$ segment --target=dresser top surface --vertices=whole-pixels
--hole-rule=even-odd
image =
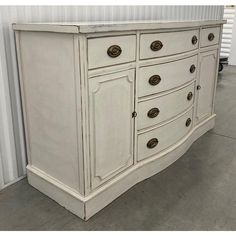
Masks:
[[[91,33],[102,32],[121,31],[144,30],[164,29],[177,28],[200,27],[219,25],[227,22],[224,20],[209,20],[207,21],[183,21],[179,22],[173,21],[137,21],[127,22],[129,21],[117,22],[102,21],[94,22],[74,22],[52,23],[18,23],[20,24],[13,23],[13,30],[32,31],[46,31],[53,32],[76,33]]]

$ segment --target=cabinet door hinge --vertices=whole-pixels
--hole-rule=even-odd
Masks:
[[[133,113],[132,111],[132,116],[133,118],[137,116],[137,112],[135,110]]]

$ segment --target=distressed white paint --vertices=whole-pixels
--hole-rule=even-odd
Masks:
[[[207,22],[199,21],[199,25],[192,29],[192,35],[189,39],[192,48],[186,44],[189,55],[186,57],[186,49],[181,46],[181,51],[175,52],[180,54],[179,61],[195,57],[189,56],[193,52],[197,55],[198,73],[193,74],[190,63],[185,71],[193,77],[193,84],[201,86],[191,90],[196,97],[193,104],[186,111],[185,106],[179,112],[172,102],[171,109],[175,109],[174,117],[170,119],[166,118],[161,124],[156,123],[147,128],[137,131],[137,119],[133,119],[134,103],[159,96],[156,103],[165,95],[170,97],[178,88],[170,89],[166,88],[161,90],[159,94],[149,94],[144,98],[138,98],[138,88],[134,82],[144,79],[139,75],[142,64],[139,54],[140,44],[147,44],[139,39],[144,34],[150,34],[149,30],[137,30],[141,23],[126,23],[125,29],[129,28],[126,35],[133,34],[136,39],[134,61],[130,58],[123,71],[118,71],[116,66],[105,66],[112,64],[107,61],[102,69],[94,69],[99,73],[103,72],[102,76],[88,78],[88,54],[90,53],[88,41],[85,34],[75,35],[66,33],[32,32],[24,30],[25,25],[18,25],[16,34],[22,96],[27,137],[27,151],[30,161],[27,169],[29,174],[28,179],[31,184],[79,216],[87,219],[121,194],[135,183],[144,179],[168,166],[185,152],[189,146],[185,146],[186,137],[190,142],[213,126],[215,117],[213,106],[218,68],[219,44],[212,45],[213,41],[205,41],[205,37],[200,37],[197,49],[192,38],[197,33],[204,36],[209,33],[204,29],[209,26]],[[181,36],[178,40],[182,41],[186,34],[179,34],[179,30],[185,33],[192,26],[182,21],[183,28],[176,28],[176,23],[167,23],[169,30]],[[166,64],[174,64],[172,71],[177,71],[178,65],[173,60],[173,52],[169,51],[162,56],[167,58]],[[113,32],[113,25],[103,34],[111,34],[110,45],[119,37],[127,37],[117,32]],[[160,58],[150,55],[146,62],[146,69],[158,62]],[[215,25],[210,27],[212,31],[225,21],[213,21]],[[159,30],[157,26],[158,36],[168,34],[163,27]],[[82,173],[83,186],[80,186],[77,174]],[[97,40],[97,47],[107,49],[103,45],[103,41]],[[169,87],[173,88],[172,83],[181,77],[175,75],[172,79]],[[214,37],[221,39],[221,30],[213,31],[219,34]],[[186,94],[178,102],[183,103],[187,99]],[[77,150],[72,150],[77,140],[79,144]],[[162,74],[160,84],[165,80],[166,73]],[[127,69],[135,63],[135,69]],[[160,142],[151,142],[154,137]],[[107,74],[107,67],[113,70]],[[68,179],[72,173],[75,179]],[[94,40],[99,39],[94,32]],[[102,59],[105,52],[100,52]],[[34,27],[42,27],[36,23]],[[152,164],[146,161],[152,159]],[[72,43],[72,36],[76,37]],[[72,135],[65,135],[72,131]],[[135,174],[139,172],[139,179]],[[187,86],[184,82],[181,87]],[[102,37],[102,32],[97,34]],[[177,101],[177,97],[171,97]],[[70,151],[65,153],[68,147]],[[69,25],[61,27],[72,27]],[[112,57],[108,57],[111,62]]]
[[[196,65],[197,63],[197,55],[196,55],[192,57],[188,57],[181,60],[170,62],[168,63],[142,67],[140,70],[140,76],[142,79],[137,82],[139,87],[138,94],[139,97],[143,97],[148,95],[150,94],[154,94],[160,92],[164,90],[169,90],[179,86],[182,84],[189,82],[195,78],[196,74],[196,70],[192,73],[189,72],[189,69],[192,64]],[[162,78],[163,78],[162,82],[156,86],[150,86],[148,81],[151,76],[156,74],[157,73]],[[179,80],[173,80],[176,76]]]
[[[153,34],[155,33],[147,34],[142,34],[140,40],[140,59],[144,59],[151,58],[167,56],[177,54],[181,52],[184,52],[199,48],[198,47],[198,41],[196,44],[192,44],[191,40],[194,34],[198,39],[199,37],[199,30],[187,30],[189,31],[171,32],[170,32],[162,34]],[[150,46],[151,43],[156,40],[156,39],[158,35],[158,40],[159,40],[164,43],[162,44],[164,45],[163,49],[157,52],[155,51],[149,50]]]
[[[101,67],[111,65],[126,63],[130,61],[134,61],[135,59],[136,35],[126,35],[128,36],[112,37],[105,37],[97,39],[89,39],[88,42],[88,65],[89,69]],[[116,58],[115,58],[111,61],[109,57],[107,55],[107,50],[111,45],[110,46],[112,40],[113,45],[118,45],[122,48],[122,52],[120,56]]]
[[[156,20],[162,21],[165,20],[177,21],[196,20],[218,20],[222,19],[223,13],[223,6],[0,6],[0,19],[2,23],[0,27],[0,77],[2,91],[0,97],[1,114],[0,127],[4,128],[4,132],[1,132],[2,136],[1,141],[1,161],[4,171],[4,175],[0,164],[0,187],[12,182],[25,174],[26,161],[23,130],[19,90],[18,79],[13,30],[12,32],[12,23],[33,22],[57,22],[94,21],[113,21]],[[6,155],[3,150],[9,150]],[[10,88],[10,97],[9,95]]]
[[[138,161],[141,161],[147,158],[157,154],[176,143],[184,137],[191,129],[192,127],[192,123],[190,126],[186,127],[185,123],[188,118],[192,119],[193,113],[193,109],[190,109],[185,113],[176,119],[176,117],[168,123],[155,129],[149,130],[138,135],[137,150],[138,148],[138,158],[137,156]],[[147,145],[148,141],[152,139],[154,137],[158,139],[158,145],[153,148],[147,148]]]
[[[168,93],[162,96],[157,96],[140,101],[139,99],[139,101],[137,111],[138,115],[137,118],[137,122],[138,130],[139,130],[150,127],[151,126],[156,125],[166,120],[167,120],[171,119],[184,111],[188,108],[193,104],[193,96],[191,99],[187,99],[189,93],[195,94],[194,93],[194,83],[191,83],[191,84],[175,91],[170,94]],[[156,117],[149,119],[151,118],[147,115],[150,110],[156,107],[157,107],[159,111],[159,113]]]
[[[90,119],[90,123],[91,165],[91,182],[92,188],[95,188],[123,171],[133,164],[133,119],[131,115],[134,110],[134,70],[127,70],[129,71],[119,72],[90,79],[88,84],[89,90],[89,101],[90,105],[89,109]]]
[[[220,27],[209,27],[211,28],[207,28],[202,30],[201,39],[201,47],[204,47],[218,44],[219,43],[220,33]],[[214,36],[213,40],[209,41],[208,36],[208,35],[212,33]]]
[[[216,76],[217,60],[218,60],[217,55],[217,50],[213,50],[207,52],[201,53],[200,58],[199,73],[200,75],[198,83],[201,87],[197,96],[198,101],[197,108],[197,118],[198,122],[202,121],[204,119],[209,116],[212,112],[212,104],[215,102],[213,101],[215,90],[215,79],[217,75]]]

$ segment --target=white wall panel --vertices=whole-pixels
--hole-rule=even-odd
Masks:
[[[1,171],[0,175],[2,186],[10,182],[15,180],[18,176],[17,166],[17,162],[15,144],[13,128],[12,111],[11,112],[10,94],[8,76],[7,70],[6,53],[4,46],[4,42],[2,26],[0,28],[0,50],[1,54],[0,61],[0,153],[0,171]],[[0,25],[1,26],[1,20]]]
[[[234,18],[232,20],[232,30],[230,46],[229,49],[230,47],[229,59],[228,61],[229,65],[236,65],[236,6],[234,6]]]
[[[25,153],[21,108],[20,102],[18,78],[13,31],[11,28],[12,23],[33,22],[63,22],[68,21],[72,22],[85,21],[132,21],[139,20],[178,21],[201,20],[213,20],[222,19],[223,13],[223,6],[9,6],[0,6],[0,19],[2,23],[0,26],[0,35],[2,33],[0,44],[0,80],[5,83],[4,92],[5,96],[1,94],[1,109],[7,109],[8,113],[1,114],[0,127],[5,127],[4,119],[7,122],[8,128],[4,133],[1,140],[0,158],[0,186],[8,184],[12,182],[19,177],[25,175],[26,158]],[[9,150],[9,146],[12,150],[8,152],[3,152],[3,150]]]
[[[233,6],[226,6],[224,7],[224,11],[223,18],[228,21],[227,22],[223,27],[222,41],[221,48],[220,56],[229,58],[231,53],[232,36],[233,32],[234,25],[235,11],[235,7]]]

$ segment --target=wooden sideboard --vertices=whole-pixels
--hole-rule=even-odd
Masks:
[[[184,154],[194,141],[214,126],[215,119],[214,102],[222,28],[224,21],[194,21],[190,22],[166,22],[98,23],[34,24],[12,24],[15,32],[25,131],[28,161],[27,171],[29,183],[81,218],[86,220],[134,185],[166,168]]]

